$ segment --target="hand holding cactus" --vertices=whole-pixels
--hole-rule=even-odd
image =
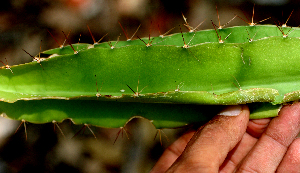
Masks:
[[[300,140],[296,138],[300,130],[300,103],[293,103],[295,104],[283,107],[278,117],[271,119],[249,120],[249,109],[245,106],[235,106],[230,110],[235,114],[241,112],[236,116],[217,116],[203,127],[199,128],[197,132],[191,132],[184,135],[171,145],[164,153],[151,172],[163,172],[167,170],[170,172],[180,171],[178,172],[216,172],[220,171],[229,172],[239,171],[260,172],[273,172],[277,171],[292,172],[299,171],[300,155],[298,154],[300,150]]]

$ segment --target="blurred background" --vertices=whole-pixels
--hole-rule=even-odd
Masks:
[[[130,38],[140,24],[141,26],[133,39],[140,37],[147,37],[151,29],[151,36],[154,37],[166,32],[171,28],[176,27],[171,33],[180,32],[178,25],[184,23],[182,13],[186,18],[190,26],[195,27],[200,23],[206,20],[198,29],[213,29],[210,19],[217,24],[218,18],[216,8],[217,4],[221,25],[231,20],[236,14],[246,20],[252,17],[253,4],[255,3],[254,23],[272,16],[272,18],[261,23],[265,24],[285,23],[293,9],[294,11],[286,25],[295,27],[300,25],[299,17],[300,13],[300,1],[278,0],[217,0],[213,1],[195,0],[176,1],[160,0],[6,0],[0,2],[0,60],[11,65],[29,62],[33,59],[21,49],[24,49],[32,55],[37,55],[41,51],[57,47],[64,42],[65,38],[61,32],[70,33],[69,39],[71,43],[87,43],[94,43],[87,27],[88,25],[96,40],[108,33],[109,37],[105,37],[103,41],[116,40],[121,33],[120,40],[127,40],[118,22],[125,28]],[[126,126],[129,138],[124,134],[119,136],[115,143],[114,142],[120,129],[107,129],[96,127],[91,127],[97,138],[96,140],[87,127],[83,134],[82,125],[74,125],[67,120],[59,124],[63,135],[55,124],[38,125],[26,123],[26,127],[28,136],[26,141],[25,130],[23,123],[15,134],[15,132],[21,122],[0,118],[0,173],[21,172],[64,172],[68,171],[89,173],[96,172],[147,172],[151,169],[162,153],[164,149],[190,128],[170,129],[163,130],[168,138],[162,135],[162,146],[158,137],[154,138],[157,131],[147,120],[135,119]],[[246,22],[237,17],[226,26],[247,25]],[[55,38],[55,40],[48,32],[49,30]],[[187,32],[187,28],[183,28],[183,32]],[[80,130],[80,134],[74,135]]]

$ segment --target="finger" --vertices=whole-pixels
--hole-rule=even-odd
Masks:
[[[270,123],[270,124],[266,130],[258,141],[254,147],[243,161],[238,172],[244,171],[255,172],[274,172],[277,168],[288,148],[299,132],[300,126],[300,103],[294,103],[296,104],[284,106],[281,110],[278,117],[274,118]]]
[[[183,135],[178,139],[171,145],[166,149],[158,161],[155,165],[150,172],[151,173],[162,173],[166,171],[175,161],[182,153],[187,144],[195,133],[195,131],[191,131],[193,132],[189,132]]]
[[[268,125],[270,121],[269,117],[268,119],[260,119],[252,120],[248,122],[247,131],[243,136],[241,140],[236,146],[234,149],[229,152],[224,162],[220,168],[220,173],[225,172],[234,172],[234,171],[248,153],[253,147],[257,141],[257,137],[261,136],[265,129]]]
[[[290,173],[299,172],[300,168],[300,138],[296,138],[298,139],[295,139],[288,149],[288,150],[279,166],[277,170],[278,173],[283,173],[288,172]]]
[[[206,125],[202,129],[197,131],[191,140],[188,144],[181,156],[179,157],[168,171],[172,172],[176,171],[181,172],[218,172],[221,165],[225,159],[229,151],[233,149],[234,147],[241,139],[246,130],[247,124],[249,120],[249,111],[248,106],[244,105],[242,106],[237,106],[231,107],[232,111],[238,112],[240,114],[237,116],[217,116]]]
[[[256,138],[259,138],[268,126],[271,120],[271,118],[267,118],[263,119],[257,119],[249,121],[247,129],[247,133]]]

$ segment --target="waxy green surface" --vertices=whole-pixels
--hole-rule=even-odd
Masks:
[[[275,25],[261,25],[257,26],[241,26],[217,30],[222,39],[231,34],[224,42],[220,43],[215,30],[206,30],[193,33],[182,33],[188,48],[183,48],[184,44],[181,33],[168,36],[151,38],[152,46],[147,47],[141,40],[110,42],[116,48],[112,49],[108,43],[102,43],[94,45],[84,44],[74,44],[73,46],[78,52],[77,54],[68,46],[42,52],[51,57],[41,62],[43,69],[37,61],[12,67],[13,74],[6,68],[0,69],[0,112],[5,113],[10,118],[29,121],[35,123],[58,122],[68,118],[79,124],[87,124],[105,127],[122,127],[132,116],[141,116],[152,121],[157,128],[167,128],[176,127],[196,122],[206,121],[222,109],[224,105],[231,105],[251,103],[251,118],[276,117],[281,104],[299,99],[300,83],[299,63],[300,57],[300,33],[299,28],[283,28],[283,32],[289,36],[284,38],[282,33]],[[101,96],[96,98],[97,87]],[[148,38],[142,39],[148,44]],[[127,85],[135,91],[130,90]],[[256,102],[267,102],[262,104]],[[249,42],[249,38],[254,40]]]

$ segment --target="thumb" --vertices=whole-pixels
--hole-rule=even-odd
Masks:
[[[245,105],[237,105],[228,107],[213,119],[204,126],[199,129],[198,130],[187,145],[181,156],[177,159],[168,171],[173,172],[177,171],[180,172],[218,172],[220,167],[224,161],[229,151],[231,151],[241,139],[246,130],[249,119],[249,108]]]

